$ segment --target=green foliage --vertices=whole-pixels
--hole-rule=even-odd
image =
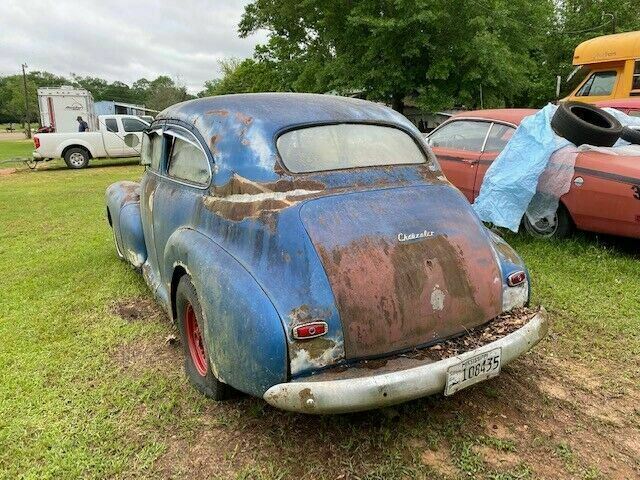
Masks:
[[[252,59],[243,59],[233,58],[219,61],[222,78],[205,82],[205,88],[197,96],[221,95],[235,93],[246,93],[293,90],[286,80],[286,73],[281,71],[282,65],[269,61],[256,61]]]
[[[70,78],[55,75],[48,72],[35,71],[27,73],[27,93],[29,102],[30,122],[39,122],[37,99],[37,89],[41,87],[58,87],[62,85],[70,85],[90,91],[95,101],[108,100],[143,105],[156,110],[162,110],[171,105],[194,97],[188,94],[185,86],[178,84],[168,76],[160,76],[151,81],[144,78],[138,80],[131,86],[119,81],[109,82],[101,78],[88,76],[81,76],[72,74]],[[22,75],[0,77],[0,122],[22,122],[25,118],[24,89]]]
[[[401,111],[405,97],[414,95],[425,108],[438,109],[455,105],[478,106],[481,85],[486,103],[498,106],[512,104],[520,92],[530,84],[530,71],[536,67],[532,57],[532,50],[539,45],[553,18],[553,3],[549,0],[534,3],[527,0],[486,0],[479,2],[468,0],[400,0],[371,2],[367,0],[299,1],[256,0],[247,6],[239,27],[242,36],[264,28],[270,32],[267,44],[256,48],[256,60],[275,62],[292,75],[287,82],[295,90],[361,92],[369,99],[389,102]]]

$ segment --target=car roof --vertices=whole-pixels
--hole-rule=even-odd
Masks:
[[[596,102],[596,105],[600,107],[625,108],[634,109],[640,109],[640,98],[622,98],[620,99],[613,99]]]
[[[261,93],[225,95],[195,99],[174,105],[166,109],[158,115],[157,119],[172,118],[183,120],[193,124],[203,131],[214,124],[220,125],[220,119],[236,120],[243,124],[259,124],[261,128],[272,132],[292,126],[313,123],[352,122],[383,122],[402,125],[406,127],[412,125],[405,117],[382,104],[354,98],[331,95],[298,93]]]
[[[498,121],[510,123],[518,126],[524,118],[530,115],[537,113],[538,109],[527,109],[515,108],[513,109],[490,109],[460,112],[455,115],[451,119],[470,118],[474,118]]]
[[[359,99],[329,95],[298,93],[255,93],[227,95],[195,99],[174,105],[164,110],[156,117],[154,125],[161,125],[163,120],[177,120],[183,122],[183,127],[198,132],[209,148],[217,165],[215,183],[220,184],[229,180],[232,174],[236,174],[254,181],[269,181],[278,179],[277,164],[278,154],[275,142],[276,136],[290,128],[332,123],[377,123],[395,126],[407,130],[417,139],[421,139],[421,133],[406,117],[384,105]]]

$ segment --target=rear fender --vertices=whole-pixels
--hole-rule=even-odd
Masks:
[[[492,242],[499,266],[501,271],[503,292],[503,311],[508,311],[514,308],[521,307],[529,304],[530,296],[530,277],[529,272],[523,260],[511,246],[501,237],[491,230],[487,229]],[[527,280],[520,285],[513,287],[508,285],[507,280],[510,275],[519,271],[525,271]]]
[[[140,185],[134,182],[122,181],[110,185],[106,192],[106,200],[108,215],[117,245],[123,257],[135,267],[140,268],[147,259],[147,255],[140,210]]]
[[[198,294],[206,324],[204,335],[210,357],[211,367],[218,379],[245,393],[260,396],[273,385],[287,381],[287,342],[281,320],[271,301],[251,274],[233,257],[210,238],[194,230],[183,228],[175,231],[168,240],[161,268],[169,292],[174,270],[181,267],[190,275]]]
[[[96,157],[98,153],[92,143],[87,141],[76,138],[61,142],[57,147],[56,156],[62,158],[64,153],[67,149],[75,147],[79,147],[87,150],[92,158]]]

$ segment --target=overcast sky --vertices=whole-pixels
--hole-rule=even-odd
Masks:
[[[151,80],[162,73],[187,86],[191,94],[202,89],[204,81],[219,76],[218,59],[232,57],[248,57],[252,55],[254,45],[265,41],[265,33],[259,33],[243,40],[237,36],[237,26],[247,0],[181,0],[177,1],[145,0],[1,0],[2,10],[0,17],[0,75],[19,73],[22,62],[27,63],[30,70],[41,70],[68,76],[72,73],[101,77],[111,81],[119,80],[128,84],[143,77]]]

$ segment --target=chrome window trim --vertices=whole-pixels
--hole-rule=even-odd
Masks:
[[[164,125],[163,135],[170,135],[192,144],[200,150],[205,158],[209,174],[208,181],[204,184],[195,183],[173,177],[168,174],[169,162],[170,159],[167,156],[165,168],[166,173],[152,172],[158,176],[183,185],[202,190],[206,190],[210,187],[213,177],[213,173],[208,156],[195,135],[187,129],[179,125],[168,123]],[[177,129],[183,130],[194,139],[190,139],[186,136],[184,136],[177,132],[172,132],[172,130]]]

